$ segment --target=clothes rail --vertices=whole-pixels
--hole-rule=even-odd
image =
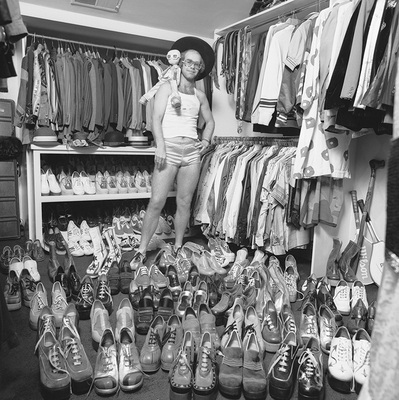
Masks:
[[[297,147],[299,138],[282,139],[278,138],[266,138],[261,136],[259,137],[245,137],[229,136],[223,137],[217,136],[213,139],[216,144],[220,144],[228,142],[233,142],[237,143],[250,144],[274,145],[285,147]]]
[[[101,45],[84,42],[73,40],[64,39],[60,38],[43,35],[39,35],[34,33],[29,33],[28,36],[37,40],[48,40],[78,45],[95,48],[101,48],[109,50],[112,50],[141,55],[154,56],[166,58],[165,54],[154,53],[135,50],[129,49],[125,49],[115,46],[111,46]]]

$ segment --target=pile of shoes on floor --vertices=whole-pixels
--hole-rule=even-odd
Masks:
[[[82,278],[77,273],[71,253],[67,251],[63,265],[58,263],[54,245],[51,249],[48,273],[53,284],[49,304],[47,293],[32,263],[10,263],[5,292],[6,301],[11,311],[18,298],[21,305],[21,293],[15,287],[27,269],[31,275],[31,290],[24,297],[23,303],[30,307],[30,327],[38,332],[36,348],[39,358],[41,385],[45,394],[51,398],[68,398],[70,391],[76,394],[86,393],[93,388],[98,395],[114,395],[120,389],[127,392],[134,391],[142,387],[146,374],[162,370],[169,371],[170,399],[188,399],[195,395],[212,398],[220,391],[225,397],[239,397],[243,391],[245,398],[264,399],[268,393],[275,399],[289,399],[297,386],[299,399],[321,399],[328,381],[331,388],[344,393],[358,392],[369,373],[370,338],[376,310],[374,304],[368,305],[365,287],[360,281],[347,282],[341,279],[335,288],[331,286],[328,277],[309,276],[298,290],[299,276],[296,259],[291,255],[286,256],[282,267],[278,258],[257,249],[251,260],[245,247],[233,253],[226,242],[218,238],[209,239],[207,247],[189,241],[177,250],[165,242],[151,264],[139,252],[128,258],[124,257],[115,239],[115,232],[110,228],[94,239],[94,245],[107,256],[93,261]],[[90,364],[77,329],[78,319],[90,319],[92,339],[97,355],[94,369]],[[120,292],[125,295],[117,306],[115,330],[111,325],[110,315],[115,308],[113,296]],[[295,318],[292,305],[301,302],[299,318]],[[143,347],[137,349],[136,334],[145,337]],[[323,366],[323,353],[329,356],[327,368]]]

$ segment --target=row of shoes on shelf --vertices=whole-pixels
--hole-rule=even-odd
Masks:
[[[84,195],[107,194],[145,193],[151,193],[151,174],[146,170],[140,171],[139,169],[133,176],[127,171],[118,171],[115,175],[111,175],[107,170],[103,174],[100,170],[94,175],[90,175],[84,171],[79,172],[75,171],[71,174],[67,174],[62,170],[56,177],[51,168],[49,168],[45,171],[41,170],[41,196],[54,195]]]

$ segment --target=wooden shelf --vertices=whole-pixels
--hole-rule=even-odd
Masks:
[[[84,195],[80,196],[76,195],[41,196],[40,199],[41,203],[71,202],[94,201],[99,201],[122,200],[127,200],[146,199],[151,197],[151,193],[128,193],[124,194],[106,194]],[[175,197],[177,192],[173,191],[168,194],[168,197]]]

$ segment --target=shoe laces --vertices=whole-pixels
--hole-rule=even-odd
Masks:
[[[37,300],[37,310],[38,312],[42,310],[47,303],[45,301],[42,296],[44,296],[45,295],[41,292],[36,292],[36,296],[35,297]]]
[[[13,281],[9,280],[9,289],[8,293],[11,295],[17,295],[20,289],[19,282],[14,280]]]
[[[29,291],[35,292],[36,290],[37,284],[34,280],[29,277],[25,277],[21,279],[24,283],[25,288],[28,292]]]
[[[234,330],[236,330],[238,333],[238,329],[236,320],[234,320],[231,324],[226,327],[222,335],[222,336],[226,334],[228,335]],[[239,336],[241,336],[240,334]]]
[[[52,315],[48,315],[44,318],[42,328],[42,332],[38,340],[37,341],[34,352],[36,353],[38,346],[39,348],[40,343],[46,334],[49,333],[56,337],[56,332],[54,324],[52,320]]]
[[[338,300],[343,301],[349,301],[349,288],[346,286],[340,286],[342,287],[336,288],[334,296],[334,299],[338,298]]]
[[[137,273],[137,277],[142,276],[147,276],[149,275],[148,270],[148,268],[144,265],[142,265],[138,268]]]
[[[301,355],[298,361],[299,367],[300,369],[303,364],[304,366],[304,371],[307,378],[311,378],[315,376],[319,376],[320,372],[318,367],[318,363],[313,353],[310,349],[306,349]]]
[[[52,372],[55,373],[59,373],[68,374],[68,371],[62,368],[61,367],[61,358],[65,358],[65,357],[60,347],[59,343],[55,343],[52,347],[49,352],[48,359],[50,363],[53,368]]]
[[[149,339],[148,344],[150,345],[154,345],[158,344],[161,349],[162,347],[162,345],[159,334],[157,330],[158,329],[151,328],[150,331]]]
[[[111,295],[107,284],[106,281],[102,280],[100,280],[99,285],[98,294],[98,298],[101,300],[107,297],[111,297]]]
[[[82,287],[80,292],[81,294],[81,298],[88,303],[92,304],[93,302],[93,297],[89,295],[91,294],[93,290],[92,285],[89,283],[84,283]]]
[[[316,335],[317,333],[317,328],[316,319],[314,315],[305,315],[305,325],[306,333],[312,335]]]
[[[338,354],[337,358],[341,361],[352,362],[352,348],[350,340],[342,337],[340,339],[339,337],[337,349]]]
[[[288,332],[291,332],[295,334],[296,336],[297,328],[294,318],[293,319],[292,315],[288,315],[287,319],[284,322],[285,327],[286,327]]]
[[[61,295],[63,294],[57,294],[53,302],[54,309],[58,311],[63,310],[68,306],[68,304],[64,296]]]
[[[334,329],[332,325],[327,318],[323,318],[324,333],[327,338],[331,341],[334,335]]]
[[[176,340],[177,332],[176,328],[170,328],[170,329],[166,335],[165,339],[163,340],[170,344],[175,344]]]
[[[365,305],[366,303],[366,292],[364,288],[364,287],[353,286],[352,289],[352,299],[356,299],[356,301],[359,299],[361,299]]]
[[[288,344],[282,344],[278,350],[275,356],[274,360],[271,364],[269,368],[269,374],[276,365],[278,365],[277,370],[284,373],[287,372],[290,347]]]
[[[238,263],[234,263],[230,270],[228,276],[231,278],[229,279],[235,280],[240,276],[243,269],[242,265],[241,264],[237,262]]]
[[[210,366],[209,366],[211,359],[211,354],[210,349],[204,346],[203,348],[202,346],[201,359],[199,362],[199,364],[201,371],[206,372],[210,369]]]
[[[284,273],[284,279],[289,290],[297,290],[296,278],[294,274]]]
[[[354,356],[354,360],[357,359],[357,363],[355,364],[354,362],[354,368],[355,372],[362,368],[364,366],[369,366],[370,364],[370,349],[363,346],[358,346],[360,347],[356,348]]]
[[[265,321],[266,324],[269,330],[273,330],[276,329],[276,326],[275,326],[270,314],[267,314],[264,321]]]
[[[125,367],[130,369],[133,366],[134,362],[133,356],[131,352],[131,348],[130,345],[126,344],[121,344],[122,348],[123,357],[124,365]]]
[[[66,342],[65,348],[64,349],[66,359],[68,357],[69,353],[72,353],[73,365],[77,366],[82,364],[82,356],[80,350],[80,348],[78,342],[75,338],[69,338]]]
[[[106,373],[113,371],[114,368],[112,360],[113,356],[111,347],[104,347],[102,348],[103,358],[103,364],[102,362],[103,371]]]

